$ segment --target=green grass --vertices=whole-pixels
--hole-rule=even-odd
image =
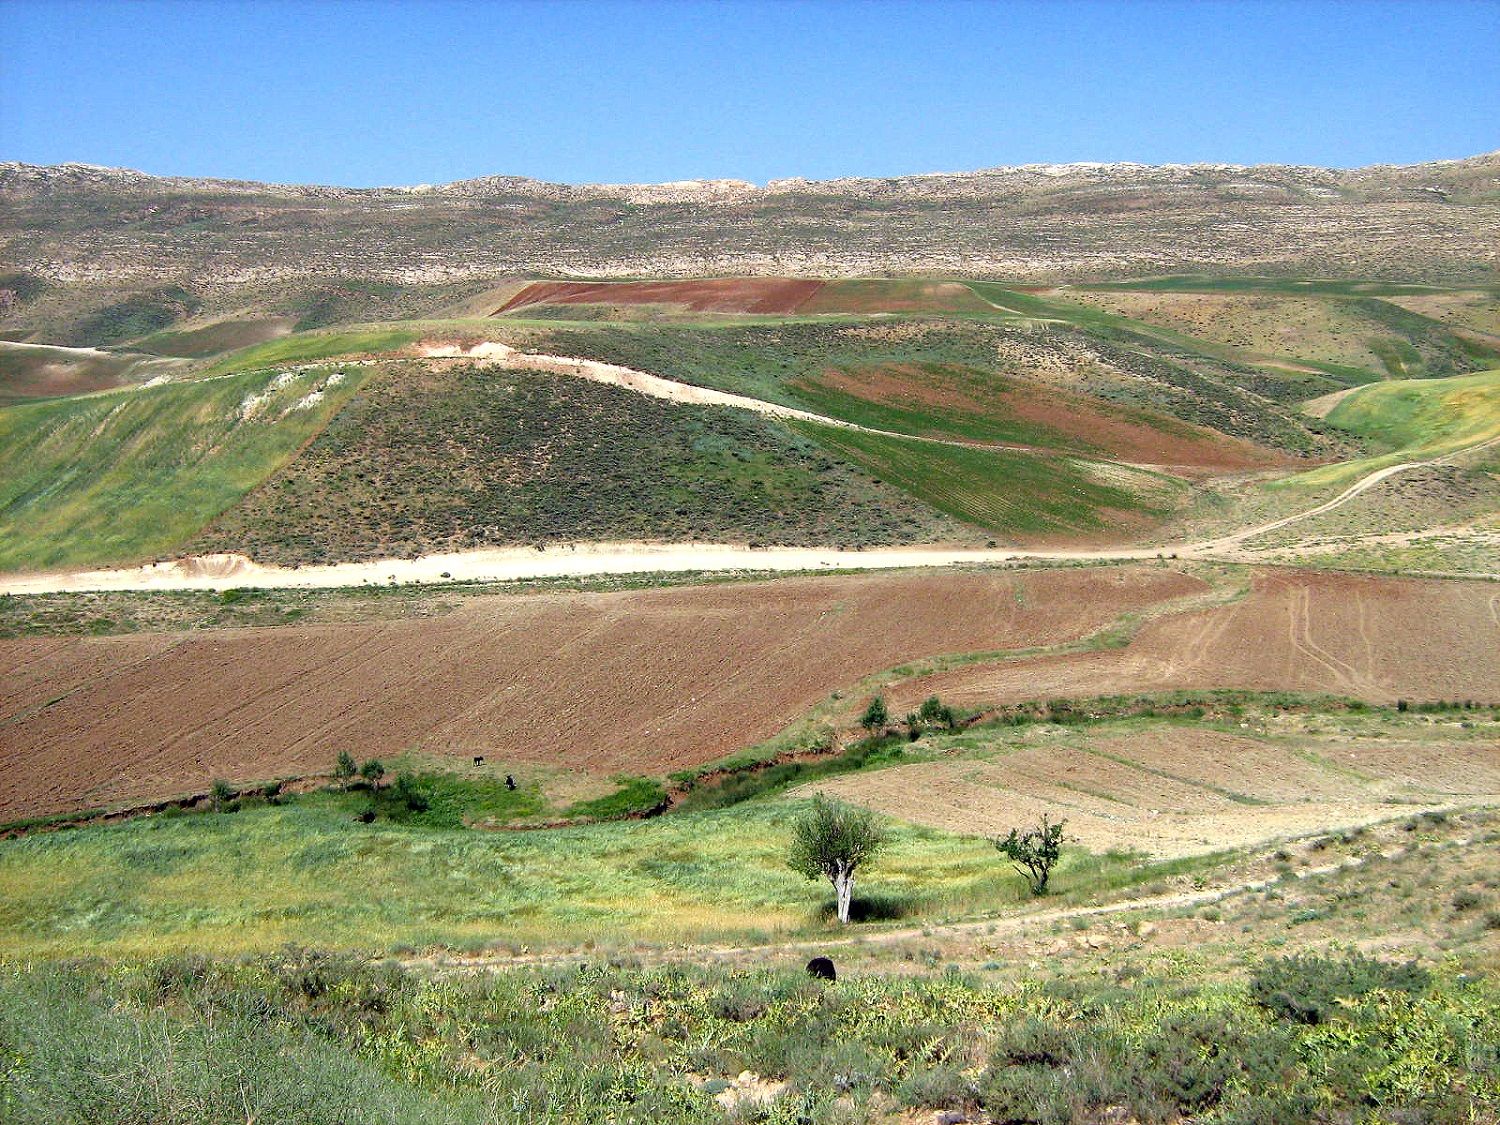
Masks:
[[[412,325],[399,324],[337,331],[297,333],[239,350],[219,358],[206,370],[209,375],[248,370],[276,365],[282,366],[310,362],[337,356],[394,351],[415,342],[424,334],[424,328]]]
[[[275,373],[266,372],[0,409],[0,570],[127,562],[173,551],[295,455],[301,446],[317,434],[363,381],[364,371],[351,368],[341,385],[327,389],[321,401],[308,409],[288,409],[326,381],[327,371],[301,373],[279,388],[271,388]],[[255,395],[271,395],[253,416],[241,417],[242,404]]]
[[[1330,423],[1366,438],[1381,447],[1411,455],[1439,453],[1500,436],[1500,369],[1476,374],[1437,380],[1410,380],[1389,382],[1366,387],[1342,399],[1327,416]]]
[[[585,941],[741,938],[819,928],[832,893],[826,885],[806,881],[785,867],[788,817],[801,802],[750,802],[723,810],[530,832],[485,832],[355,820],[371,798],[355,792],[309,795],[290,805],[250,807],[234,813],[161,816],[0,841],[0,953],[21,957],[197,949],[227,954],[274,949],[288,943],[359,949],[484,944],[568,944]],[[897,824],[891,851],[862,876],[857,895],[879,916],[915,918],[942,913],[989,911],[1026,901],[1025,889],[983,841]],[[1168,866],[1135,864],[1125,857],[1102,858],[1070,851],[1054,879],[1065,898],[1199,867],[1206,861]]]
[[[889,482],[937,509],[962,521],[1000,533],[1029,534],[1085,533],[1110,527],[1121,513],[1147,517],[1165,515],[1170,505],[1162,493],[1178,486],[1145,471],[1119,470],[1139,486],[1133,489],[1098,482],[1075,460],[1018,451],[957,446],[863,432],[798,421],[793,427],[828,449],[859,464],[881,480]]]
[[[1497,291],[1495,286],[1451,286],[1392,283],[1377,281],[1251,277],[1226,278],[1203,275],[1179,275],[1151,279],[1079,285],[1080,289],[1108,291],[1115,290],[1133,290],[1179,292],[1264,292],[1288,295],[1388,296],[1421,295],[1446,292]]]
[[[1361,436],[1386,452],[1332,465],[1272,482],[1265,487],[1273,491],[1333,489],[1351,484],[1360,476],[1403,461],[1436,458],[1500,436],[1500,370],[1449,378],[1393,381],[1362,387],[1340,401],[1326,417],[1330,425]]]
[[[1013,983],[916,964],[907,976],[861,975],[826,986],[786,962],[749,969],[686,965],[647,969],[592,964],[446,976],[304,950],[239,964],[187,958],[48,966],[0,965],[0,1110],[14,1125],[124,1125],[243,1125],[247,1121],[388,1125],[691,1125],[719,1121],[793,1125],[932,1120],[936,1110],[959,1110],[967,1120],[1051,1123],[1074,1121],[1367,1122],[1487,1122],[1500,1110],[1500,999],[1493,982],[1337,954],[1292,963],[1254,956],[1252,985],[1128,962],[1131,973]],[[716,1101],[745,1071],[785,1085],[730,1113]],[[1305,1019],[1304,1000],[1328,1014],[1317,1024]]]

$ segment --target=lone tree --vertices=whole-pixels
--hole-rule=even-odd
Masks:
[[[1007,838],[995,837],[992,842],[999,852],[1011,861],[1017,872],[1027,879],[1033,895],[1041,895],[1045,893],[1052,868],[1060,856],[1065,820],[1052,825],[1044,812],[1040,827],[1032,829],[1023,834],[1013,828]]]
[[[335,777],[345,789],[357,772],[355,760],[348,750],[341,750],[338,755],[335,768]]]
[[[831,801],[820,794],[814,798],[813,807],[794,823],[788,866],[810,879],[826,877],[835,889],[837,915],[840,923],[848,924],[856,870],[861,864],[871,861],[888,843],[885,831],[870,811]]]
[[[377,759],[370,759],[363,763],[359,771],[360,775],[370,784],[372,790],[378,789],[380,781],[386,772],[383,764]]]
[[[877,695],[871,699],[860,720],[860,724],[872,735],[886,727],[889,717],[887,707],[882,695]]]
[[[214,779],[211,786],[210,795],[212,806],[214,812],[222,812],[224,808],[234,797],[234,791],[227,781],[223,779]]]

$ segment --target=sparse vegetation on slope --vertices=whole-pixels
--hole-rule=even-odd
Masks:
[[[964,533],[936,513],[866,479],[776,421],[733,409],[681,406],[581,380],[491,368],[387,366],[287,471],[223,518],[194,545],[200,550],[237,550],[266,562],[293,563],[403,556],[497,545],[557,543],[595,539],[724,540],[778,544],[868,544],[918,541]]]

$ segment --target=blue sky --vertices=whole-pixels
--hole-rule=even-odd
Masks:
[[[76,160],[175,174],[353,185],[408,184],[504,173],[570,182],[900,174],[1043,161],[1087,160],[1285,162],[1344,166],[1461,157],[1500,147],[1500,0],[1188,3],[1057,0],[1048,3],[706,2],[291,2],[0,0],[0,158],[42,163]]]

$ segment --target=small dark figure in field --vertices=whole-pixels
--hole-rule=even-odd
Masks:
[[[372,810],[366,810],[357,816],[357,821],[364,824],[371,824],[375,819],[375,812]]]
[[[836,981],[836,969],[830,958],[819,956],[809,961],[806,967],[807,973],[815,979],[830,981]]]
[[[507,774],[505,780],[505,784],[508,791],[515,791],[517,788],[517,783],[512,775]]]
[[[485,760],[484,756],[473,756],[473,766],[479,766],[483,764]]]

